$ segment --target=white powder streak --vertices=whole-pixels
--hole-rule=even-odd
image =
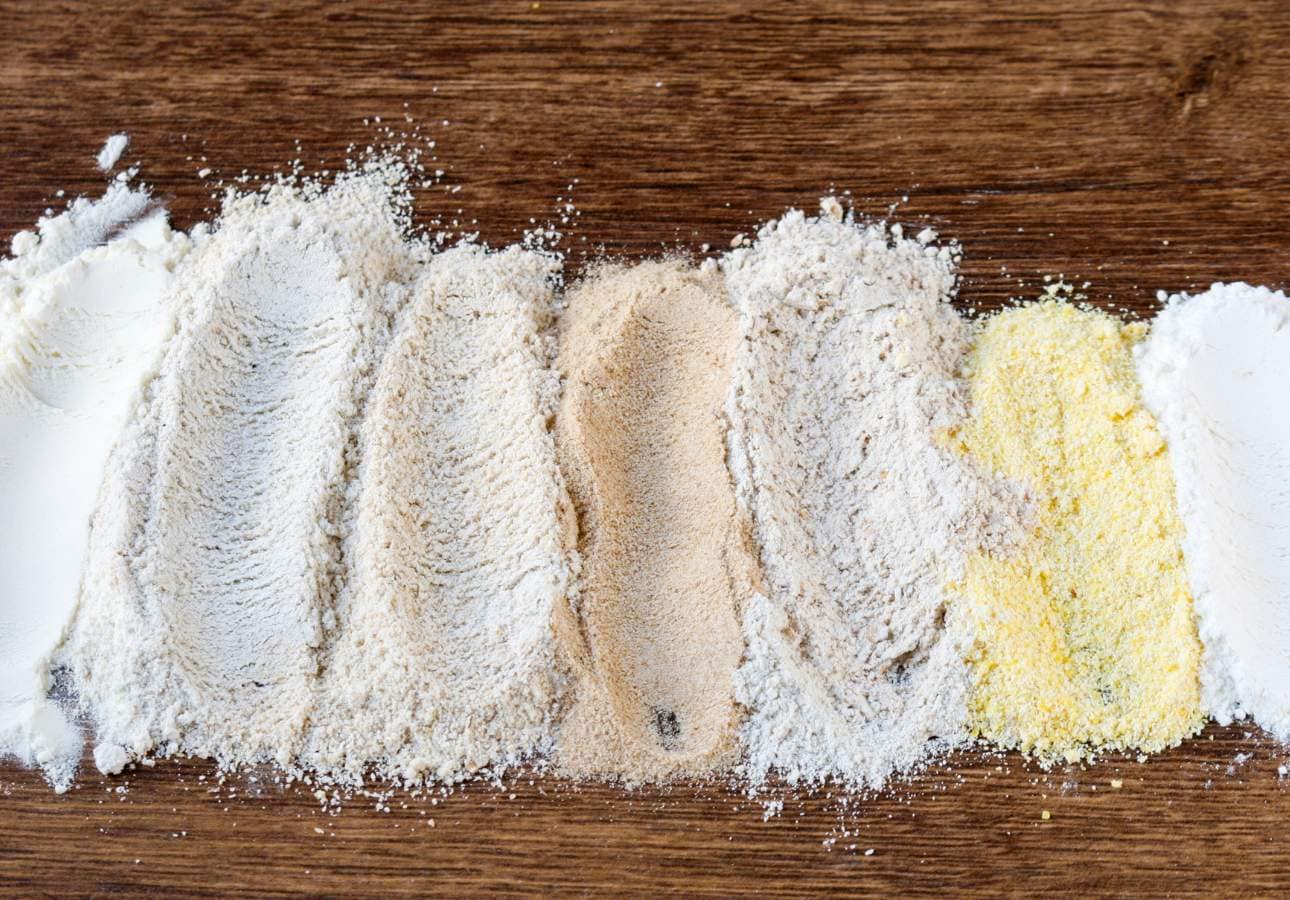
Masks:
[[[124,133],[118,133],[108,137],[96,157],[96,162],[100,170],[106,172],[112,169],[117,163],[129,144],[129,135]]]
[[[1248,715],[1282,740],[1290,740],[1290,302],[1282,293],[1238,283],[1216,284],[1201,295],[1174,297],[1154,322],[1150,338],[1138,348],[1137,365],[1146,401],[1167,440],[1175,472],[1179,511],[1186,530],[1184,549],[1203,641],[1202,700],[1208,713],[1223,724]]]
[[[0,343],[0,537],[0,749],[42,766],[58,788],[66,788],[80,753],[80,736],[46,695],[49,689],[49,657],[61,638],[76,601],[91,523],[105,462],[135,404],[143,382],[157,366],[163,344],[173,332],[175,304],[169,299],[170,268],[187,248],[187,240],[171,232],[160,214],[131,225],[148,207],[148,195],[115,186],[96,204],[80,199],[65,214],[41,222],[39,237],[26,232],[14,240],[15,258],[0,263],[0,303],[4,310]],[[118,230],[120,234],[104,246],[93,246]]]

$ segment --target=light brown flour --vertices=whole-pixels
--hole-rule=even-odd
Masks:
[[[743,651],[737,610],[753,568],[738,523],[732,482],[725,464],[724,407],[737,340],[737,323],[717,273],[667,261],[603,269],[571,291],[561,329],[559,363],[565,389],[557,424],[557,452],[578,516],[582,587],[570,621],[557,622],[559,652],[574,676],[570,704],[558,737],[557,764],[577,775],[611,775],[632,782],[696,775],[734,760],[737,720],[732,677]]]

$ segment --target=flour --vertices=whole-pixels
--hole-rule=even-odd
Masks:
[[[129,144],[129,135],[119,132],[108,137],[96,157],[96,162],[99,169],[105,172],[109,171],[114,167]]]
[[[355,508],[345,528],[348,582],[340,594],[334,635],[323,655],[324,679],[302,761],[309,768],[357,779],[369,767],[396,779],[453,781],[488,766],[496,770],[548,750],[558,690],[551,627],[555,605],[565,602],[570,576],[560,515],[566,506],[548,423],[554,415],[559,385],[550,364],[554,258],[514,247],[493,254],[467,244],[434,256],[419,276],[385,355],[359,431],[359,465],[350,488]]]
[[[350,174],[325,192],[278,185],[263,194],[229,195],[216,231],[194,233],[194,247],[175,279],[172,302],[180,309],[178,331],[140,409],[113,457],[92,533],[82,601],[65,653],[83,702],[97,729],[96,759],[112,767],[154,751],[194,753],[233,763],[291,760],[308,724],[319,677],[320,649],[336,623],[332,597],[342,573],[340,549],[346,480],[356,446],[358,417],[394,312],[415,270],[415,258],[403,241],[386,178],[379,172]]]
[[[158,363],[161,348],[173,329],[175,307],[168,294],[172,267],[188,248],[186,239],[169,231],[163,215],[151,214],[148,194],[113,185],[99,201],[77,200],[64,214],[40,221],[38,234],[20,233],[14,240],[14,257],[0,262],[0,505],[0,600],[0,750],[42,766],[56,787],[66,789],[80,753],[80,737],[61,710],[48,699],[50,660],[74,607],[104,464],[136,401],[142,384]]]
[[[574,673],[571,706],[561,725],[557,763],[575,774],[617,777],[633,782],[702,775],[735,760],[737,715],[732,677],[743,651],[737,611],[749,592],[754,565],[725,462],[725,404],[739,331],[715,268],[700,272],[678,262],[647,262],[635,267],[606,267],[571,291],[562,325],[559,364],[565,387],[557,428],[560,458],[577,511],[582,575],[574,617],[560,629],[562,658]]]
[[[953,743],[966,736],[967,633],[948,607],[942,585],[962,574],[965,554],[983,547],[999,549],[1020,529],[1025,500],[1019,488],[985,477],[942,441],[942,434],[966,415],[965,392],[954,375],[968,346],[969,328],[947,302],[955,286],[954,251],[903,238],[900,231],[845,221],[837,201],[825,200],[819,219],[794,211],[761,229],[755,245],[730,252],[723,264],[742,333],[729,403],[731,460],[741,504],[750,512],[766,578],[765,593],[753,596],[743,615],[748,651],[735,680],[738,699],[750,709],[742,734],[746,747],[745,773],[756,786],[773,770],[792,783],[837,779],[851,786],[880,786],[891,773],[916,765],[932,745]]]
[[[1140,398],[1130,353],[1145,329],[1142,323],[1125,324],[1107,313],[1051,299],[1002,311],[985,321],[967,366],[973,413],[957,438],[980,465],[1031,485],[1038,500],[1036,530],[1007,557],[984,552],[971,557],[959,593],[977,635],[972,653],[973,687],[969,702],[973,730],[1004,747],[1017,748],[1046,761],[1074,761],[1106,749],[1158,752],[1193,734],[1201,725],[1198,671],[1200,651],[1181,553],[1182,525],[1175,510],[1172,472],[1160,432]]]
[[[1207,712],[1222,724],[1248,716],[1282,740],[1290,740],[1290,404],[1290,301],[1280,292],[1239,284],[1216,284],[1200,296],[1175,296],[1155,321],[1149,339],[1138,348],[1137,366],[1146,402],[1158,418],[1168,444],[1176,478],[1178,507],[1186,532],[1183,544],[1204,650],[1201,672],[1202,701]]]

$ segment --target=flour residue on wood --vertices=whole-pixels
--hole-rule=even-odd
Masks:
[[[724,407],[738,338],[737,323],[716,269],[695,270],[679,262],[662,261],[599,270],[570,292],[562,326],[559,367],[565,386],[557,427],[561,463],[577,513],[581,576],[575,604],[560,630],[564,662],[572,672],[570,707],[561,725],[557,762],[566,771],[638,781],[702,774],[734,762],[737,755],[733,675],[743,650],[737,613],[755,572],[726,464]]]

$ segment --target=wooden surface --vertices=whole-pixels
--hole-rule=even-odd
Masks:
[[[90,161],[109,132],[127,130],[146,177],[186,227],[211,201],[197,170],[266,172],[300,154],[308,167],[341,161],[347,145],[376,137],[363,117],[414,118],[436,141],[446,184],[418,196],[418,216],[477,219],[484,238],[500,243],[549,216],[571,181],[581,216],[566,240],[574,271],[586,252],[638,255],[708,243],[717,248],[790,204],[812,207],[825,190],[851,191],[862,212],[934,224],[966,247],[964,304],[986,309],[1056,273],[1091,283],[1090,296],[1109,305],[1148,310],[1155,293],[1234,278],[1283,286],[1289,263],[1290,10],[1275,2],[786,4],[504,2],[459,4],[229,4],[186,11],[175,5],[0,3],[0,241],[32,223],[58,191],[98,193],[102,181]],[[88,772],[70,794],[55,797],[33,774],[0,763],[0,887],[18,894],[132,891],[375,893],[503,890],[747,892],[862,891],[914,892],[1285,893],[1290,885],[1286,751],[1233,730],[1216,730],[1144,765],[1122,760],[1046,775],[1008,758],[967,758],[844,811],[824,795],[787,801],[782,816],[763,823],[760,807],[711,787],[635,793],[543,781],[378,810],[357,800],[330,816],[308,792],[242,779],[210,794],[206,763],[168,763],[106,783]]]

